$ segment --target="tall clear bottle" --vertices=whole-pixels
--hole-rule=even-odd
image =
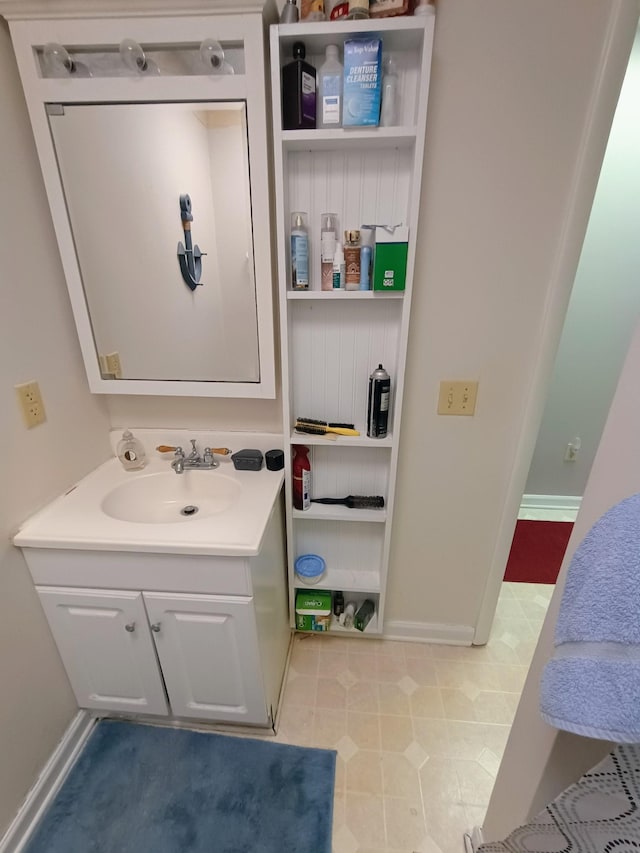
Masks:
[[[293,212],[292,216],[291,239],[291,269],[292,273],[291,282],[293,290],[309,290],[309,250],[308,233],[306,223],[306,212]]]
[[[336,237],[337,215],[332,213],[323,213],[321,217],[321,289],[325,291],[329,291],[333,289],[333,267],[336,251]]]
[[[321,128],[339,128],[342,124],[342,111],[343,67],[339,60],[339,50],[337,45],[331,44],[326,47],[325,60],[319,70],[319,77],[318,90],[319,94],[316,127]]]

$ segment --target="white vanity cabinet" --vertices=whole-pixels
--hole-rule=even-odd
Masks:
[[[37,537],[25,528],[20,536],[31,544],[22,550],[80,708],[109,713],[163,716],[179,719],[262,726],[274,724],[291,635],[287,618],[286,567],[282,497],[277,497],[257,553],[237,556],[142,552],[64,547],[34,547]],[[281,482],[276,472],[274,482]]]
[[[83,708],[161,715],[169,714],[163,681],[173,714],[179,717],[267,726],[269,721],[259,656],[256,652],[258,641],[252,598],[51,587],[36,587],[78,702]]]

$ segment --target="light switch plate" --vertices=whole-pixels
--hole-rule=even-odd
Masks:
[[[22,413],[25,426],[30,429],[46,421],[46,415],[38,383],[35,381],[32,382],[16,385],[15,389]]]
[[[478,382],[469,380],[445,380],[440,382],[440,388],[437,413],[443,415],[474,416],[478,389]]]

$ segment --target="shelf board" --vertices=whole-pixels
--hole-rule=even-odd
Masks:
[[[357,522],[377,522],[379,523],[387,521],[387,513],[385,509],[351,509],[344,506],[336,505],[312,504],[308,510],[293,510],[293,518],[304,520],[338,521]]]
[[[377,613],[375,613],[363,632],[361,632],[354,628],[346,628],[340,625],[333,615],[331,619],[330,630],[326,633],[338,633],[351,636],[358,637],[369,635],[378,635],[380,632],[378,628],[378,624]]]
[[[405,291],[392,291],[388,292],[380,291],[348,291],[344,290],[332,291],[311,290],[301,291],[287,290],[287,298],[297,300],[334,300],[338,302],[348,299],[359,299],[384,301],[404,298]]]
[[[364,433],[359,436],[346,436],[338,435],[333,439],[326,436],[313,434],[299,433],[292,430],[290,437],[290,445],[307,445],[337,446],[389,448],[393,446],[393,436],[389,433],[385,438],[379,439],[370,438]]]
[[[395,126],[393,127],[362,127],[330,129],[287,130],[281,131],[281,139],[284,149],[288,151],[305,150],[328,150],[338,147],[342,149],[351,146],[364,147],[368,150],[375,148],[406,148],[412,146],[416,140],[416,128],[408,126]]]
[[[282,45],[291,47],[295,41],[304,40],[307,50],[307,56],[324,51],[327,45],[338,42],[345,38],[356,36],[381,35],[387,50],[408,49],[418,49],[424,38],[426,23],[431,18],[419,16],[402,16],[364,20],[347,20],[284,24],[278,26],[278,35]]]
[[[349,593],[364,593],[363,599],[366,595],[380,594],[380,577],[377,571],[358,571],[328,567],[321,581],[316,584],[304,584],[294,572],[295,588],[303,591],[316,589],[334,591],[339,590],[345,592],[345,599]]]

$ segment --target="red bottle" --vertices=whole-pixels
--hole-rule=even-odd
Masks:
[[[306,510],[310,508],[311,480],[311,465],[308,456],[309,448],[304,446],[293,445],[294,455],[292,466],[293,480],[293,504],[295,509],[302,510]]]

